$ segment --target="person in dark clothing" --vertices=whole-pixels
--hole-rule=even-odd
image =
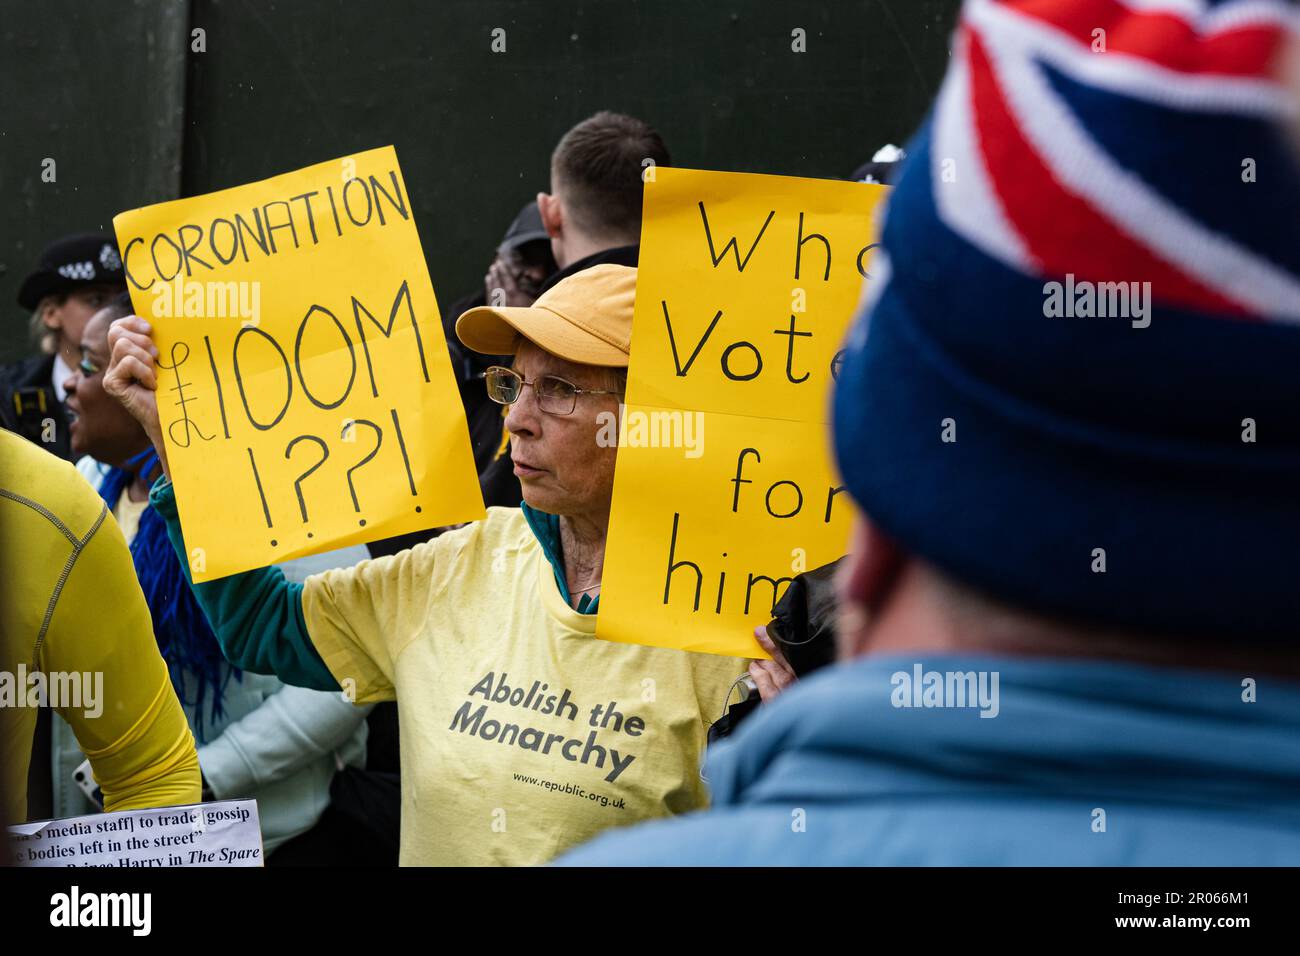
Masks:
[[[558,270],[547,279],[541,291],[546,291],[563,279],[581,271],[603,264],[621,265],[636,268],[639,264],[639,244],[634,243],[601,251],[585,256],[563,269]]]
[[[37,265],[21,284],[17,302],[31,313],[31,331],[42,353],[0,369],[0,427],[13,431],[69,461],[73,460],[64,405],[67,395],[64,385],[80,361],[80,339],[88,319],[125,289],[124,269],[113,237],[99,232],[61,237],[45,249]]]
[[[56,359],[55,355],[35,355],[0,369],[0,427],[18,434],[65,460],[73,461],[69,443],[66,413],[54,383]]]
[[[489,399],[483,384],[483,371],[494,365],[508,364],[510,356],[486,356],[465,348],[454,333],[455,321],[467,310],[485,305],[523,307],[532,305],[548,278],[556,269],[548,234],[543,228],[537,204],[531,201],[516,216],[497,250],[482,287],[443,310],[442,319],[452,363],[465,408],[476,467],[480,475],[501,449],[502,429],[501,406]],[[512,504],[517,506],[518,496]]]

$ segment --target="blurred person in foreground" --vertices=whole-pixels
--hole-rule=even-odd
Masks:
[[[80,345],[80,358],[67,387],[72,452],[82,456],[77,467],[105,501],[125,536],[152,619],[151,629],[196,740],[205,799],[256,798],[267,863],[327,864],[349,862],[350,826],[330,812],[330,785],[337,768],[361,765],[365,757],[367,709],[355,707],[341,695],[286,686],[274,677],[242,673],[227,663],[171,546],[163,519],[148,504],[148,490],[161,471],[157,456],[140,424],[102,387],[109,360],[108,330],[113,320],[131,313],[130,299],[124,293],[86,322]],[[54,815],[62,818],[96,811],[72,777],[83,756],[68,724],[60,720],[53,725],[53,771]],[[349,551],[357,561],[365,556]]]
[[[123,536],[105,503],[72,466],[12,433],[0,431],[0,679],[7,688],[0,698],[5,718],[0,735],[0,820],[19,822],[28,819],[26,787],[39,708],[49,705],[65,719],[89,759],[107,811],[198,803],[202,786],[194,741],[152,634],[149,615]]]
[[[564,858],[579,864],[1294,865],[1300,861],[1300,591],[1294,583],[1300,537],[1300,176],[1274,124],[1296,106],[1269,71],[1297,27],[1294,8],[1237,1],[1148,12],[1133,4],[1064,0],[1047,4],[967,2],[949,75],[890,202],[868,312],[852,331],[834,402],[835,445],[845,484],[863,510],[841,586],[840,664],[797,684],[710,754],[712,811],[610,835]],[[1150,283],[1148,300],[1125,309],[1087,309],[1083,283]],[[1070,314],[1051,304],[1069,281],[1079,290]],[[1093,53],[1094,27],[1107,31],[1108,52]]]
[[[510,409],[505,423],[515,442],[514,466],[525,496],[521,508],[489,508],[485,518],[394,555],[313,576],[298,586],[271,567],[193,586],[228,659],[246,671],[275,674],[288,683],[334,692],[349,681],[359,702],[398,701],[402,775],[401,863],[405,865],[539,864],[608,828],[703,807],[707,798],[698,770],[708,725],[723,709],[746,663],[733,658],[597,640],[595,634],[617,447],[597,441],[601,415],[617,414],[626,381],[637,270],[602,264],[561,281],[528,308],[480,307],[463,314],[456,325],[460,340],[481,354],[513,355],[511,365],[487,370],[487,394]],[[167,467],[156,402],[156,352],[146,320],[133,316],[117,320],[110,333],[113,361],[103,383],[141,422]],[[171,482],[163,479],[150,492],[179,556],[187,554]]]

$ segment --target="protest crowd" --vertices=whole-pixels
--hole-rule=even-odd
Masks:
[[[324,550],[210,577],[197,565],[172,409],[177,353],[161,349],[136,276],[149,257],[117,235],[64,223],[31,266],[16,303],[31,317],[32,358],[0,370],[0,615],[4,672],[100,674],[103,698],[47,708],[12,707],[0,738],[5,823],[255,799],[265,865],[1271,865],[1300,862],[1300,597],[1288,559],[1300,528],[1300,135],[1300,87],[1287,77],[1300,49],[1300,15],[1292,4],[1225,0],[1155,11],[1135,2],[966,0],[943,85],[922,128],[906,146],[863,144],[863,166],[836,186],[884,195],[869,268],[830,377],[827,425],[839,482],[817,506],[829,520],[838,490],[854,509],[846,554],[775,582],[747,657],[597,637],[617,495],[649,488],[616,480],[619,443],[597,440],[602,422],[625,415],[645,321],[681,320],[637,296],[653,171],[689,165],[644,120],[607,109],[577,122],[536,165],[540,191],[484,253],[483,283],[426,320],[420,354],[446,349],[486,515],[478,520],[351,538]],[[1049,286],[1090,284],[1132,284],[1132,315],[1052,313]],[[714,265],[743,266],[752,236],[733,239],[715,223],[707,245]],[[727,482],[729,503],[754,493],[762,457],[752,448]],[[671,552],[663,598],[706,575]],[[681,377],[701,347],[678,336],[671,351]],[[392,217],[404,199],[395,179],[376,207]],[[1093,24],[1105,25],[1110,52],[1094,53]],[[792,315],[786,375],[798,371]],[[799,222],[803,269],[816,258]]]

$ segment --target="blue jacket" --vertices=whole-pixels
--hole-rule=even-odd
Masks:
[[[1057,659],[954,657],[921,658],[923,671],[997,673],[996,716],[982,717],[978,708],[895,707],[902,699],[919,704],[894,674],[913,676],[917,658],[871,657],[833,668],[800,683],[742,725],[735,738],[711,749],[705,765],[715,801],[711,810],[612,832],[566,855],[560,863],[575,865],[1300,865],[1300,684],[1257,674],[1218,673]],[[1246,677],[1254,678],[1257,702],[1244,702]]]

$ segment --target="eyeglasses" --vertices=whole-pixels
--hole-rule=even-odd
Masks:
[[[487,369],[484,374],[487,392],[491,400],[508,406],[518,400],[525,385],[533,387],[538,404],[542,411],[561,416],[572,414],[576,406],[577,396],[584,394],[620,394],[615,390],[582,389],[559,377],[547,375],[534,382],[527,382],[516,371],[500,366],[494,366]]]

